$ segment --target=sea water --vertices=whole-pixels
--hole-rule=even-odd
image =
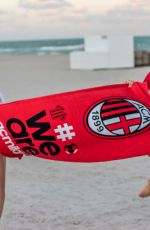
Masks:
[[[134,37],[134,48],[137,52],[137,50],[141,51],[145,51],[150,52],[150,36],[136,36],[138,37]]]
[[[14,41],[1,41],[0,44],[0,55],[39,55],[37,56],[48,55],[67,54],[73,51],[79,51],[84,50],[84,39],[82,38],[75,38],[73,39],[59,39],[39,40],[34,40]],[[134,49],[137,50],[150,51],[150,36],[137,36],[139,37],[134,37]]]
[[[0,55],[46,55],[69,54],[67,53],[69,53],[76,50],[83,50],[84,48],[84,41],[82,38],[79,38],[75,39],[60,39],[40,40],[36,40],[16,41],[4,41],[0,42]]]

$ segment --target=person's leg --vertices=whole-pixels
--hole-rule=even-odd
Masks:
[[[139,197],[143,198],[146,197],[150,196],[150,178],[147,182],[147,183],[143,190],[139,193]]]
[[[5,156],[4,158],[1,154],[0,157],[0,219],[1,217],[4,205],[5,195],[5,177],[6,165],[6,161]]]

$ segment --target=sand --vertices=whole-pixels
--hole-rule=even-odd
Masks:
[[[4,211],[0,226],[0,230],[102,230],[149,230],[150,206],[150,198],[142,199],[137,195],[140,190],[145,185],[146,181],[150,176],[150,159],[147,156],[118,161],[103,163],[89,164],[67,163],[48,161],[32,157],[24,157],[21,161],[17,160],[7,159],[6,199]],[[145,75],[150,69],[149,67],[129,69],[92,71],[73,71],[69,69],[69,60],[68,56],[55,56],[51,57],[0,57],[0,89],[4,94],[7,101],[11,101],[26,98],[66,91],[76,89],[123,82],[125,79],[142,80]]]

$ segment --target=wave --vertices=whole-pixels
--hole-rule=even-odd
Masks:
[[[64,51],[67,50],[65,51],[74,50],[79,50],[84,48],[84,45],[82,44],[80,45],[76,45],[62,46],[45,46],[38,49],[41,51]]]
[[[30,47],[14,48],[0,48],[0,54],[9,54],[14,55],[16,54],[21,55],[26,54],[24,55],[30,54],[41,55],[52,54],[54,55],[64,53],[70,53],[71,51],[82,50],[84,49],[84,45],[71,45],[69,46],[51,46],[35,47]]]
[[[3,53],[12,53],[16,51],[16,49],[12,48],[0,48],[0,54]]]
[[[65,40],[61,39],[59,40],[48,40],[28,41],[19,41],[11,42],[13,41],[7,42],[0,42],[0,55],[45,55],[51,55],[64,54],[68,54],[73,51],[79,50],[83,50],[84,48],[84,43],[82,39],[71,39]]]

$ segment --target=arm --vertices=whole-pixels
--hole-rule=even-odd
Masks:
[[[5,156],[4,158],[1,154],[0,157],[0,217],[1,219],[4,204],[5,196],[5,175],[6,165],[6,161]]]

